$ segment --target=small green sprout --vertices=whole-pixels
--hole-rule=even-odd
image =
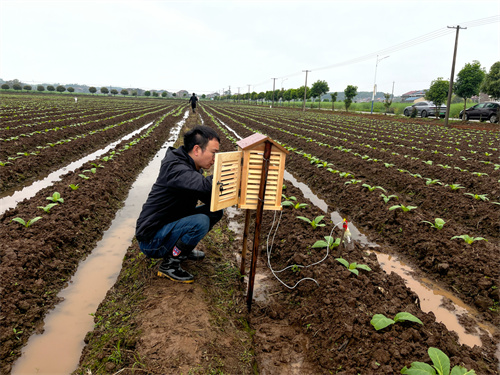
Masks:
[[[323,227],[326,225],[324,224],[319,224],[320,222],[324,217],[325,216],[317,216],[315,219],[311,220],[305,217],[301,216],[298,216],[296,217],[308,223],[312,226],[313,229],[315,229],[318,227]]]
[[[443,219],[439,218],[435,218],[435,222],[433,223],[432,223],[428,221],[421,221],[421,222],[429,224],[432,227],[437,229],[440,230],[442,229],[445,223],[445,222]]]
[[[334,240],[332,236],[326,236],[324,237],[326,241],[320,240],[315,242],[312,246],[312,248],[319,248],[328,247],[330,251],[331,250],[336,247],[340,246],[340,238],[338,238]]]
[[[456,239],[463,239],[467,244],[471,244],[475,241],[478,241],[483,240],[487,241],[485,238],[481,237],[471,237],[468,235],[462,235],[458,236],[455,236],[451,238],[451,240]]]
[[[386,204],[390,201],[391,198],[399,199],[397,195],[392,195],[386,196],[385,194],[381,194],[380,197],[382,197],[382,198]]]
[[[487,201],[490,199],[486,197],[489,194],[481,194],[483,195],[478,194],[468,193],[464,193],[464,195],[468,195],[473,197],[473,198],[477,200]]]
[[[69,187],[73,190],[77,190],[79,188],[79,184],[70,184]]]
[[[395,315],[393,319],[388,318],[381,314],[375,314],[370,322],[376,330],[380,330],[384,328],[397,322],[408,321],[415,322],[423,325],[422,321],[413,315],[407,312],[400,312]]]
[[[404,211],[402,212],[408,212],[419,207],[415,206],[405,206],[401,204],[399,205],[395,205],[389,208],[389,211],[395,210],[396,209],[400,209]]]
[[[437,184],[442,185],[442,183],[437,179],[425,178],[427,181],[426,180],[426,185],[432,185]]]
[[[45,206],[38,206],[38,208],[42,209],[44,212],[49,213],[50,213],[50,210],[54,207],[60,204],[57,203],[52,203],[48,204],[48,205],[44,207]]]
[[[43,217],[36,217],[26,222],[21,218],[19,217],[17,217],[11,220],[17,222],[21,224],[25,227],[27,228],[29,227],[37,221],[41,219]]]
[[[342,258],[336,258],[336,260],[346,267],[349,271],[357,275],[359,275],[359,273],[358,269],[366,270],[367,271],[371,271],[371,269],[369,266],[362,264],[357,264],[356,262],[350,263],[346,260]]]
[[[349,181],[345,182],[345,185],[351,184],[355,184],[363,182],[361,181],[363,180],[352,179]]]
[[[367,184],[364,184],[361,186],[366,188],[371,192],[372,192],[376,189],[379,189],[385,192],[387,192],[383,187],[379,186],[371,186]]]
[[[86,180],[90,179],[89,178],[89,177],[83,174],[79,174],[78,176]]]
[[[456,190],[466,188],[464,187],[459,184],[449,184],[451,185],[446,185],[448,186],[454,191]]]
[[[51,201],[55,203],[64,203],[64,200],[61,196],[59,192],[54,192],[52,196],[47,197],[46,199]]]

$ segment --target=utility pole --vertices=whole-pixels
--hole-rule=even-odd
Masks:
[[[275,80],[278,78],[271,78],[273,81],[273,86],[272,99],[272,103],[271,108],[273,108],[274,104],[274,100],[275,84]]]
[[[248,85],[248,102],[250,105],[250,95],[251,97],[250,90],[250,86],[252,86],[248,84],[247,87]]]
[[[303,112],[305,111],[306,99],[307,83],[307,78],[308,72],[312,72],[308,70],[304,70],[306,71],[302,71],[306,73],[305,78],[304,94],[303,107]]]
[[[240,87],[238,87],[238,90],[237,103],[239,103],[240,95]]]
[[[392,91],[391,96],[391,103],[393,99],[394,94],[393,96],[394,92],[394,87],[395,81],[393,81]]]
[[[379,59],[377,54],[375,73],[374,82],[374,87],[372,97],[371,110],[371,114],[373,114],[373,110],[375,97],[377,90],[376,81],[377,69],[379,61],[380,61],[391,56],[386,56]]]
[[[446,111],[444,125],[446,127],[448,127],[449,111],[450,109],[452,92],[454,75],[455,66],[457,49],[458,41],[459,30],[462,29],[467,29],[458,25],[456,27],[452,27],[448,26],[448,28],[455,28],[456,30],[456,34],[454,50],[452,65],[451,74],[449,82],[449,89],[448,93]]]

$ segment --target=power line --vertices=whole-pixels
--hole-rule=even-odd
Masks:
[[[341,62],[314,69],[316,71],[325,70],[361,62],[373,59],[375,56],[384,54],[393,53],[420,44],[454,33],[454,31],[447,28],[442,28],[423,35],[395,45],[378,51],[355,58]],[[461,23],[462,27],[477,27],[500,22],[500,15],[496,15],[494,16],[488,17]],[[301,75],[304,72],[300,71],[279,77],[280,79],[293,77]],[[255,87],[269,82],[267,80],[251,86]]]

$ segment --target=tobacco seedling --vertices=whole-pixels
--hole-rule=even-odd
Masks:
[[[50,213],[50,210],[54,207],[58,205],[58,203],[52,203],[48,204],[48,205],[44,207],[45,206],[38,206],[38,208],[42,209],[44,212],[49,213]]]
[[[345,182],[345,185],[352,184],[356,184],[362,182],[362,180],[351,179],[350,181]]]
[[[380,197],[382,197],[382,198],[386,204],[388,203],[391,198],[399,199],[397,195],[392,195],[386,196],[385,194],[381,194]]]
[[[326,236],[324,237],[326,241],[320,240],[315,242],[312,246],[312,248],[319,248],[328,247],[330,251],[331,250],[336,247],[340,246],[340,238],[338,238],[334,240],[332,236]]]
[[[89,178],[89,177],[83,174],[79,174],[78,176],[86,180],[90,179]]]
[[[317,228],[318,227],[323,227],[326,225],[324,224],[319,224],[320,222],[324,217],[325,216],[319,216],[312,220],[302,216],[298,216],[296,217],[308,223],[312,226],[313,230]]]
[[[426,180],[426,185],[430,185],[437,184],[442,185],[442,183],[437,179],[425,178],[427,181]]]
[[[458,365],[453,367],[450,373],[450,366],[451,368],[449,357],[439,349],[432,347],[428,348],[428,354],[433,363],[432,366],[423,362],[412,362],[410,368],[405,367],[401,370],[401,374],[415,375],[436,375],[436,370],[438,375],[476,375],[475,370],[470,370]]]
[[[69,187],[73,190],[77,190],[79,188],[79,184],[70,184]]]
[[[485,238],[481,237],[471,237],[468,235],[462,235],[458,236],[455,236],[451,238],[451,240],[456,239],[463,239],[467,244],[471,244],[475,241],[478,241],[483,240],[487,241]]]
[[[90,172],[94,174],[96,173],[97,168],[92,168],[89,170],[84,170],[83,173],[88,172]]]
[[[23,330],[18,330],[15,328],[13,328],[14,335],[15,335],[17,340],[20,340],[19,335],[21,335],[23,332]]]
[[[286,200],[281,203],[281,204],[283,207],[290,206],[296,209],[304,208],[308,206],[308,204],[302,203],[297,202],[297,201],[296,197],[292,196],[288,198],[286,196],[282,195]]]
[[[55,203],[64,203],[64,200],[61,196],[59,192],[54,192],[52,196],[47,197],[46,199],[51,201]]]
[[[437,229],[440,230],[442,229],[445,223],[445,222],[443,219],[439,218],[435,218],[435,222],[433,223],[432,223],[428,221],[421,221],[421,222],[429,224],[432,227]]]
[[[464,193],[464,195],[469,195],[473,197],[473,198],[477,200],[481,200],[486,201],[490,199],[486,197],[489,194],[481,194],[483,195],[478,194],[468,193]]]
[[[404,213],[405,212],[408,212],[419,207],[415,206],[405,206],[401,204],[399,205],[395,205],[389,208],[389,211],[397,209],[402,209]]]
[[[464,187],[459,184],[449,184],[451,185],[446,185],[448,186],[454,191],[456,190],[466,188]]]
[[[362,264],[357,264],[356,262],[350,263],[346,260],[342,258],[336,258],[336,260],[346,267],[349,271],[357,275],[359,275],[359,273],[358,269],[362,269],[367,271],[371,271],[371,269],[369,266]]]
[[[370,322],[376,330],[380,330],[384,328],[397,322],[408,321],[415,322],[423,325],[422,321],[410,313],[406,312],[400,312],[395,315],[393,319],[388,318],[381,314],[375,314]]]
[[[371,186],[367,184],[364,184],[361,186],[366,188],[371,192],[372,192],[376,189],[379,189],[385,192],[387,192],[383,187],[379,186]]]
[[[29,227],[37,221],[41,219],[43,217],[36,217],[26,222],[25,222],[22,218],[18,217],[11,220],[17,222],[21,224],[25,227],[27,228]]]

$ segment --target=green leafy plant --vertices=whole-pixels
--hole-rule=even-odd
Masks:
[[[86,180],[90,179],[89,178],[89,177],[83,174],[79,174],[78,176]]]
[[[349,271],[357,275],[359,275],[359,273],[358,269],[366,270],[367,271],[371,271],[371,269],[369,266],[362,264],[357,264],[356,262],[350,263],[346,260],[342,258],[336,258],[336,260],[346,267]]]
[[[375,314],[370,322],[376,330],[380,330],[384,328],[397,322],[408,321],[415,322],[423,325],[420,319],[419,319],[410,313],[406,312],[400,312],[395,315],[393,319],[388,318],[381,314]]]
[[[442,183],[437,179],[425,178],[426,180],[426,185],[432,185],[437,184],[442,185]]]
[[[428,221],[421,221],[421,222],[429,224],[432,227],[437,229],[440,230],[442,229],[445,223],[445,222],[443,219],[439,218],[435,218],[435,222],[433,223],[432,223]]]
[[[297,202],[297,201],[296,197],[292,196],[288,198],[284,196],[283,196],[286,200],[281,203],[281,204],[283,207],[290,206],[296,209],[299,209],[304,208],[308,206],[308,204],[302,203]]]
[[[326,225],[324,224],[319,224],[320,222],[324,217],[325,216],[317,216],[315,219],[311,220],[305,217],[301,216],[297,216],[297,218],[302,220],[308,223],[312,226],[313,229],[315,229],[318,227],[323,227]]]
[[[61,196],[59,192],[54,192],[52,196],[47,197],[46,199],[51,201],[55,203],[64,203],[64,200]]]
[[[11,220],[17,222],[21,224],[27,228],[29,227],[37,221],[41,219],[43,217],[36,217],[32,219],[27,221],[27,222],[22,219],[23,218],[17,217]]]
[[[455,236],[451,238],[451,240],[456,239],[463,239],[467,244],[471,244],[476,241],[484,240],[487,241],[485,238],[481,237],[471,237],[468,235],[461,235],[459,236]]]
[[[474,199],[479,200],[486,201],[490,199],[486,197],[489,194],[481,194],[483,195],[478,194],[468,193],[464,193],[464,195],[468,195],[473,197]]]
[[[405,367],[401,370],[401,374],[416,375],[476,375],[475,370],[468,370],[461,366],[455,366],[450,370],[451,367],[449,357],[443,352],[437,348],[431,347],[428,350],[428,354],[433,363],[432,366],[423,362],[413,362],[409,368]]]
[[[44,207],[45,206],[38,206],[38,208],[42,209],[44,212],[49,213],[50,213],[50,210],[54,207],[60,204],[57,203],[52,203],[48,204],[48,205]]]
[[[448,186],[454,191],[456,190],[466,188],[464,187],[459,184],[449,184],[451,185],[446,185]]]
[[[395,205],[389,208],[390,211],[397,209],[400,209],[404,211],[402,212],[408,212],[419,207],[415,206],[405,206],[401,204],[399,205]]]
[[[79,184],[70,184],[69,187],[73,190],[77,190],[79,188]]]
[[[340,238],[338,238],[334,240],[332,236],[326,236],[324,237],[326,241],[320,240],[315,242],[312,246],[312,248],[319,248],[328,247],[330,251],[331,250],[336,247],[340,246]]]
[[[355,184],[363,182],[361,181],[363,180],[352,179],[351,180],[344,183],[346,185],[351,184]]]
[[[386,204],[393,198],[398,199],[399,199],[397,195],[392,195],[386,196],[385,194],[381,194],[380,197],[382,197],[382,198]]]
[[[376,189],[379,189],[385,192],[387,192],[383,187],[379,186],[371,186],[367,184],[364,184],[361,186],[366,188],[371,192],[372,192]]]

